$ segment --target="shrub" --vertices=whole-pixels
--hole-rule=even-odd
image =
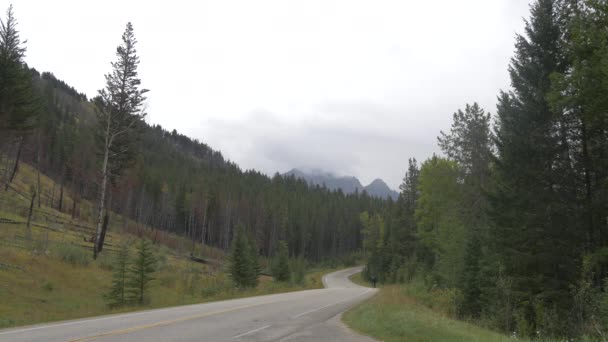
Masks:
[[[54,286],[53,283],[49,282],[50,281],[45,281],[43,285],[42,284],[42,289],[46,290],[46,291],[50,292],[54,290]]]
[[[292,260],[291,264],[292,274],[292,280],[294,284],[303,285],[305,285],[306,281],[306,261],[303,257],[299,257],[297,258]]]
[[[91,254],[85,249],[79,246],[68,243],[59,243],[54,245],[52,249],[52,255],[56,257],[60,260],[75,266],[87,266],[91,261]]]
[[[112,285],[109,292],[104,296],[110,308],[120,307],[126,304],[126,279],[129,260],[128,261],[129,253],[127,245],[123,245],[112,261],[113,276],[112,277]]]
[[[144,304],[147,289],[151,280],[153,280],[152,275],[156,270],[156,259],[149,241],[145,239],[143,239],[137,244],[134,258],[128,269],[128,276],[125,281],[126,285],[126,296],[128,302],[140,305]]]
[[[290,278],[289,255],[287,243],[284,241],[279,241],[276,255],[272,263],[271,271],[273,277],[276,281],[287,282]]]

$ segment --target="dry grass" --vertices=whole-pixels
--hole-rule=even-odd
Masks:
[[[178,236],[164,232],[158,232],[113,214],[103,253],[96,261],[92,261],[92,244],[86,241],[91,235],[92,231],[90,203],[83,201],[81,205],[81,218],[72,219],[71,215],[59,212],[47,206],[43,196],[42,207],[36,210],[33,219],[34,224],[28,233],[25,223],[30,199],[14,191],[0,189],[0,218],[21,222],[14,224],[0,223],[0,328],[6,327],[135,310],[205,302],[226,299],[322,287],[321,277],[325,271],[317,270],[308,274],[306,284],[296,285],[274,282],[270,277],[261,276],[258,288],[243,291],[235,288],[223,270],[224,251],[199,244],[193,249],[190,241]],[[149,300],[146,306],[109,310],[103,297],[111,284],[113,257],[118,246],[123,244],[132,245],[137,238],[148,238],[156,242],[154,249],[159,262],[149,293]],[[34,184],[37,176],[35,170],[23,163],[13,185],[20,192]],[[190,261],[187,256],[191,253],[213,260],[213,264],[202,264]],[[45,176],[40,176],[43,190],[59,187]],[[67,192],[64,194],[65,208],[71,208],[71,198]]]

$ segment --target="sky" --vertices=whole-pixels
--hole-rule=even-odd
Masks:
[[[142,85],[148,89],[147,121],[203,141],[245,169],[256,169],[270,175],[295,168],[320,169],[340,175],[354,175],[364,184],[381,177],[394,189],[401,183],[410,156],[422,161],[439,151],[435,140],[439,132],[449,130],[453,112],[475,101],[491,113],[495,112],[497,93],[510,85],[507,68],[514,49],[515,34],[522,32],[529,9],[529,0],[482,0],[388,1],[324,0],[291,1],[283,0],[150,1],[12,0],[22,39],[27,39],[27,63],[40,71],[49,71],[87,95],[93,96],[102,88],[126,23],[132,21],[137,39]],[[9,2],[0,0],[1,9],[8,8]]]

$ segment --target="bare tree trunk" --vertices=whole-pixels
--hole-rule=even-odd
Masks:
[[[58,211],[62,213],[63,205],[64,185],[66,174],[65,170],[65,168],[62,172],[60,187],[59,201],[58,206]]]
[[[103,216],[105,208],[105,202],[106,192],[108,177],[108,164],[110,149],[109,142],[110,136],[110,118],[108,120],[105,137],[104,152],[104,157],[102,165],[102,175],[99,198],[98,207],[98,214],[96,230],[96,235],[94,243],[93,254],[95,260],[98,254],[101,250],[102,237],[103,225]]]
[[[32,217],[35,200],[37,194],[36,191],[33,191],[31,201],[29,210],[28,215],[26,235],[27,242],[31,240],[31,219]]]
[[[37,191],[38,197],[37,195],[38,208],[41,208],[41,190],[40,171],[40,167],[41,169],[40,162],[40,151],[41,147],[40,136],[40,132],[38,132],[37,140],[37,153],[36,157],[37,171]]]
[[[15,160],[15,163],[10,176],[6,183],[5,187],[5,191],[8,191],[10,183],[13,181],[16,174],[18,170],[20,159],[24,143],[24,138],[22,134],[19,139],[19,143],[17,152]]]

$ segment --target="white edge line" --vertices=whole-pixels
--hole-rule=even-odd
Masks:
[[[239,335],[234,336],[233,339],[237,339],[244,336],[255,333],[268,328],[272,326],[271,325],[267,325],[244,333]]]
[[[295,319],[301,317],[310,313],[318,311],[331,306],[340,304],[351,300],[361,296],[364,295],[370,291],[372,290],[370,288],[362,293],[344,300],[329,304],[310,310],[299,314],[293,317]]]

